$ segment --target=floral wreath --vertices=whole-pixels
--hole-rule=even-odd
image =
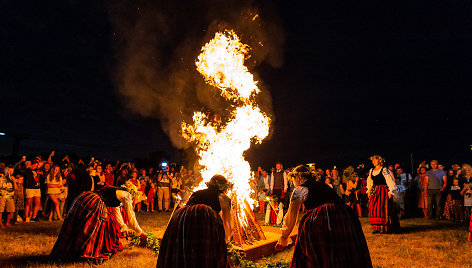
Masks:
[[[121,188],[126,191],[130,193],[135,204],[145,200],[147,199],[141,192],[137,190],[137,188],[132,182],[128,181],[126,181],[125,184],[121,185]]]

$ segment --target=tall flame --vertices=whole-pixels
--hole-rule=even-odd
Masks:
[[[196,144],[203,181],[196,189],[201,189],[216,173],[224,176],[234,184],[233,190],[230,194],[238,203],[240,221],[246,226],[247,219],[243,208],[245,199],[252,207],[250,183],[251,171],[249,163],[244,159],[244,152],[250,148],[251,141],[260,142],[268,135],[270,120],[259,108],[254,101],[254,96],[260,92],[256,81],[243,63],[250,48],[241,42],[233,30],[222,32],[217,32],[214,38],[205,45],[196,61],[197,70],[203,75],[207,83],[220,89],[222,96],[233,103],[230,107],[230,116],[226,123],[218,119],[210,119],[203,112],[195,112],[193,118],[193,125],[182,123],[182,133],[184,138]]]

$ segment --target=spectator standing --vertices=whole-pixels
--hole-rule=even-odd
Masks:
[[[451,196],[452,202],[452,208],[455,222],[463,222],[464,220],[464,211],[462,203],[463,203],[463,198],[461,194],[461,189],[460,185],[459,178],[455,177],[457,178],[453,178],[453,185],[450,187],[449,194]]]
[[[462,182],[463,186],[461,192],[461,193],[464,197],[464,205],[465,219],[467,220],[471,219],[472,199],[472,167],[468,164],[463,164],[462,167],[463,172],[462,173]]]
[[[151,188],[149,190],[147,194],[147,212],[154,212],[154,199],[156,191],[156,183],[152,182],[151,184]]]
[[[334,189],[338,195],[338,196],[342,198],[343,196],[341,187],[341,178],[337,169],[333,169],[331,173],[331,181],[332,179]]]
[[[115,176],[114,178],[113,168],[111,164],[107,164],[105,174],[105,186],[113,186],[114,184]]]
[[[284,198],[284,194],[287,192],[288,186],[288,182],[286,174],[284,170],[281,162],[277,162],[276,165],[275,170],[272,171],[270,181],[270,194],[276,196],[279,202],[283,203]]]
[[[54,210],[58,216],[59,220],[62,220],[62,216],[60,212],[59,205],[58,197],[61,193],[61,189],[63,184],[63,181],[59,166],[55,165],[50,171],[46,178],[45,182],[47,187],[47,193],[49,197],[53,203],[53,206],[51,206],[49,216],[49,221],[52,221],[53,213]]]
[[[427,186],[428,196],[428,215],[430,220],[435,219],[439,219],[441,214],[441,210],[440,205],[441,194],[445,189],[447,185],[447,179],[446,175],[444,171],[438,168],[438,161],[433,159],[430,163],[431,169],[426,172],[426,176],[428,184]],[[435,209],[435,216],[433,216],[433,209]]]
[[[104,170],[103,172],[102,164],[101,166],[100,164],[95,167],[94,186],[94,190],[97,190],[102,188],[106,186],[106,178]]]
[[[417,196],[415,188],[417,187],[413,187],[414,181],[410,173],[405,172],[401,166],[398,163],[396,166],[396,178],[398,178],[400,183],[399,185],[397,182],[397,188],[401,189],[403,198],[401,208],[402,212],[401,213],[402,216],[413,216],[417,206],[416,196]],[[401,184],[403,187],[398,188],[398,187]]]
[[[59,207],[60,217],[55,213],[53,215],[53,219],[57,219],[59,218],[64,216],[64,210],[65,204],[67,200],[68,194],[68,189],[67,180],[66,180],[64,175],[68,172],[68,169],[66,169],[66,170],[63,174],[62,186],[60,189],[60,193],[58,197]]]
[[[24,180],[23,175],[19,174],[16,175],[17,187],[14,192],[15,210],[17,213],[17,217],[18,221],[17,222],[21,220],[22,221],[25,219],[24,214],[25,204],[24,185],[23,186]]]
[[[125,166],[125,163],[124,163],[121,168],[115,182],[115,185],[118,186],[124,185],[128,179],[128,171],[127,169],[123,167],[124,164]]]
[[[265,169],[261,169],[259,182],[258,184],[258,188],[263,190],[267,196],[268,193],[269,195],[270,189],[271,180],[268,173]]]
[[[26,199],[25,206],[25,210],[26,222],[30,222],[30,219],[37,222],[37,214],[41,207],[41,199],[40,180],[39,176],[36,172],[37,168],[43,163],[36,159],[32,162],[27,162],[26,165],[27,167],[24,174],[24,182]]]
[[[0,228],[12,226],[10,222],[15,212],[14,192],[17,188],[16,179],[13,175],[13,171],[14,171],[13,167],[7,167],[5,170],[5,174],[0,173]],[[2,221],[3,212],[8,212],[7,217],[4,225]]]
[[[164,208],[165,211],[169,211],[170,201],[170,188],[172,179],[173,179],[168,166],[166,166],[164,170],[160,172],[158,179],[158,206],[159,212],[162,212]]]
[[[422,211],[425,219],[428,215],[428,203],[427,184],[428,186],[426,175],[426,168],[421,166],[418,170],[418,175],[415,179],[416,183],[417,183],[418,193],[418,206]]]

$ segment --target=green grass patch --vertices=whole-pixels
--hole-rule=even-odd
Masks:
[[[372,234],[367,218],[361,218],[362,227],[366,237],[374,267],[472,267],[472,259],[468,257],[468,252],[472,252],[472,243],[467,241],[468,226],[455,224],[443,221],[430,221],[421,218],[401,220],[401,231],[394,234]],[[62,222],[58,221],[53,222],[41,221],[42,222],[26,223],[0,230],[0,267],[85,267],[91,265],[86,263],[54,263],[49,260],[48,256],[57,238]],[[158,255],[151,249],[133,246],[123,238],[124,250],[115,255],[99,267],[155,267]],[[274,255],[252,262],[241,260],[239,267],[288,267],[293,253],[293,246]],[[163,231],[169,219],[170,213],[140,213],[136,216],[143,229],[151,232],[157,236]],[[261,221],[264,216],[256,212],[257,218]]]

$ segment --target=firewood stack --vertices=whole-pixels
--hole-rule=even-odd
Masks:
[[[233,231],[233,244],[240,247],[244,245],[252,245],[255,241],[266,240],[266,238],[259,224],[256,219],[254,214],[246,199],[244,202],[244,207],[241,211],[239,208],[239,205],[236,199],[234,197],[232,203],[232,214],[234,226]],[[244,226],[241,221],[242,216],[241,213],[245,213],[245,218],[247,219],[247,223],[246,227],[242,227]]]

